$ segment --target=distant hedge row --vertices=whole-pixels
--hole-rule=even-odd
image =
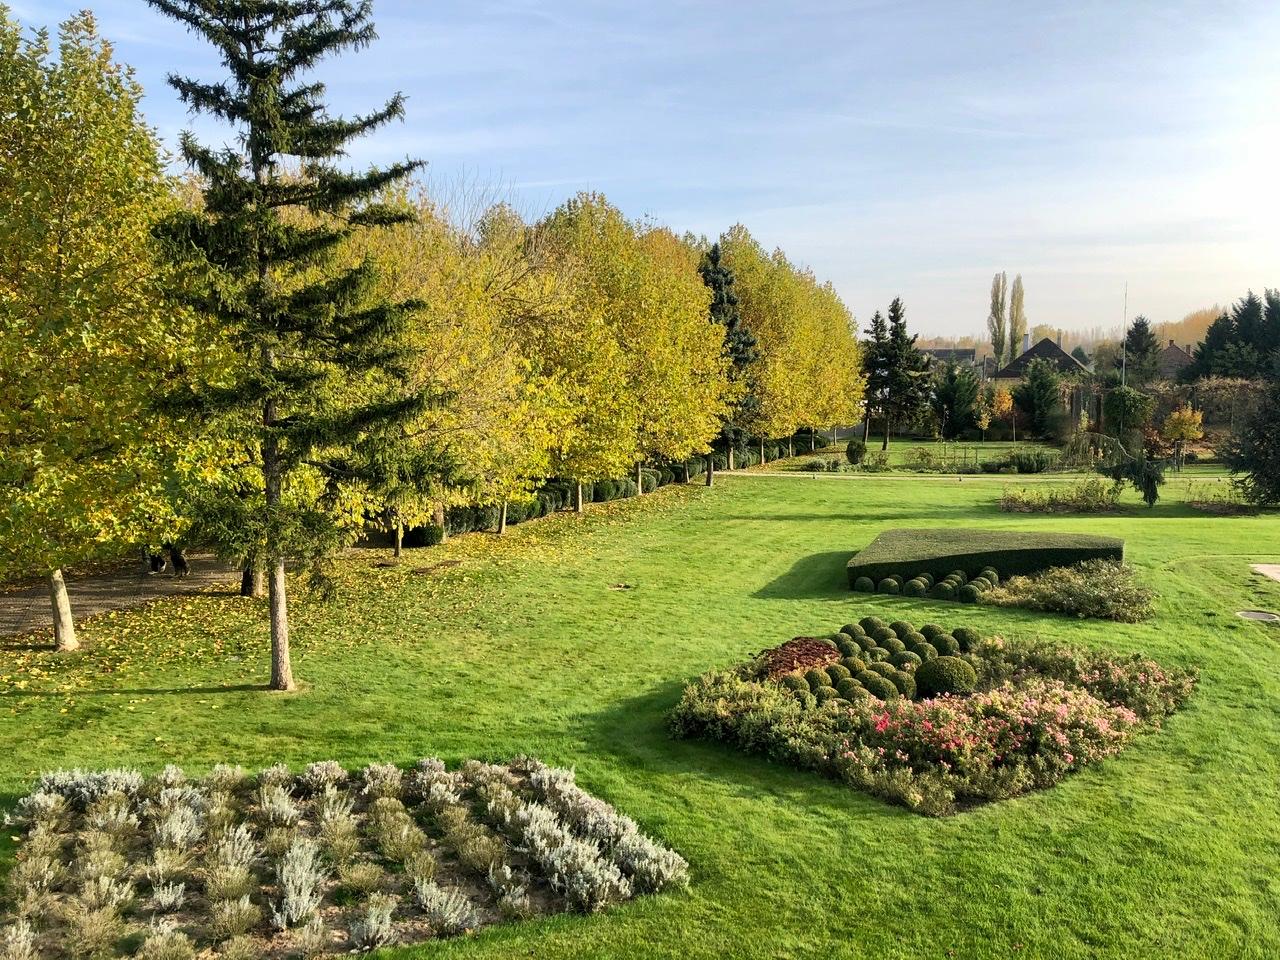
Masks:
[[[886,530],[848,562],[847,571],[851,588],[863,576],[877,583],[886,578],[906,571],[913,575],[927,573],[936,580],[943,580],[954,571],[962,571],[971,578],[987,568],[998,570],[1002,576],[1027,575],[1052,567],[1068,566],[1087,560],[1100,559],[1122,561],[1124,557],[1124,541],[1118,538],[1039,531],[1002,531],[956,528],[924,528]]]

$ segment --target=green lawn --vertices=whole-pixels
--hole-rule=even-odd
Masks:
[[[53,766],[180,763],[199,770],[224,759],[254,766],[332,757],[353,766],[377,759],[409,763],[420,756],[505,758],[524,751],[577,769],[580,781],[690,859],[694,881],[689,893],[646,897],[598,916],[547,919],[387,956],[510,957],[1275,957],[1280,948],[1280,630],[1236,618],[1240,607],[1280,608],[1280,585],[1250,574],[1249,562],[1280,560],[1280,516],[1211,518],[1182,506],[1178,480],[1166,487],[1167,504],[1114,516],[1070,518],[1000,514],[993,501],[1010,478],[841,476],[782,478],[723,476],[711,491],[696,485],[517,527],[506,542],[476,535],[410,555],[401,567],[374,567],[386,554],[363,553],[343,563],[344,594],[337,604],[295,603],[296,670],[310,689],[288,697],[265,693],[267,619],[261,605],[221,596],[176,600],[85,626],[87,652],[62,660],[10,644],[0,654],[0,802],[11,803],[39,769]],[[668,740],[663,719],[687,677],[736,662],[794,635],[824,631],[869,613],[1148,652],[1168,664],[1200,666],[1201,688],[1164,730],[1051,790],[940,820],[926,819],[825,780],[709,744]],[[1161,595],[1157,620],[1141,626],[1072,621],[1025,612],[851,594],[844,563],[882,528],[957,524],[1084,532],[1125,537],[1129,556]],[[412,570],[447,557],[462,564],[425,574]]]

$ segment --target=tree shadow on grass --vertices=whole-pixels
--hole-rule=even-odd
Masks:
[[[90,697],[102,697],[123,695],[142,696],[181,695],[185,694],[200,695],[210,695],[246,692],[265,692],[269,690],[269,685],[265,683],[253,684],[244,683],[196,687],[140,688],[120,688],[108,687],[90,690],[76,690],[74,696],[78,699]],[[3,694],[8,697],[32,698],[55,697],[66,697],[66,692],[51,691],[11,690]]]
[[[820,815],[847,818],[851,816],[914,817],[910,812],[825,778],[815,772],[799,769],[742,751],[732,745],[693,739],[677,739],[670,734],[666,717],[679,700],[684,681],[670,681],[639,696],[617,700],[608,708],[587,718],[581,731],[584,750],[598,757],[608,757],[621,766],[674,777],[677,791],[680,776],[715,782],[736,798],[751,800],[783,800],[790,806],[804,809]]]
[[[847,563],[856,551],[851,548],[840,551],[830,551],[808,555],[796,561],[788,571],[755,592],[752,596],[759,599],[817,599],[848,600],[849,587],[847,577]]]

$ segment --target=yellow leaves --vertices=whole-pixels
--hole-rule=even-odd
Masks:
[[[1203,412],[1186,407],[1179,407],[1168,414],[1161,428],[1161,433],[1164,439],[1170,441],[1194,441],[1203,437]]]

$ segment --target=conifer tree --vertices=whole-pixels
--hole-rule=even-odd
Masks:
[[[726,444],[731,469],[734,449],[742,444],[746,437],[745,424],[751,422],[760,405],[754,391],[750,369],[758,356],[756,337],[743,324],[739,308],[739,300],[734,288],[735,278],[733,271],[723,262],[720,245],[717,241],[705,254],[698,270],[712,294],[709,319],[724,328],[724,356],[731,364],[729,372],[730,379],[737,391],[737,397],[729,413],[722,421],[721,437]],[[709,467],[706,480],[711,483],[712,471]]]
[[[882,449],[887,450],[892,426],[909,422],[919,415],[927,401],[929,392],[928,373],[928,359],[915,347],[917,336],[908,334],[905,317],[905,307],[900,298],[895,298],[890,305],[888,313],[888,341],[886,347],[886,386],[883,407],[885,415],[885,428]]]
[[[888,327],[882,314],[877,310],[865,332],[868,338],[862,353],[862,359],[865,382],[864,444],[869,440],[870,423],[873,413],[882,416],[886,414],[885,403],[888,386]]]
[[[207,279],[196,304],[239,344],[240,362],[232,381],[195,389],[186,401],[243,443],[250,465],[221,506],[229,512],[206,527],[226,551],[254,557],[267,568],[272,642],[271,687],[293,690],[285,573],[287,559],[317,560],[350,538],[339,509],[343,486],[361,481],[341,467],[343,450],[419,412],[423,398],[370,387],[403,380],[397,336],[414,304],[387,302],[371,295],[377,278],[372,262],[338,263],[336,253],[353,231],[404,222],[411,213],[372,200],[420,164],[408,161],[354,175],[335,166],[350,142],[404,115],[403,99],[398,94],[372,113],[347,119],[326,112],[324,84],[302,79],[320,60],[344,50],[364,48],[376,38],[368,0],[147,0],[214,46],[229,77],[213,83],[171,75],[170,82],[193,113],[208,113],[236,129],[236,145],[213,149],[183,133],[181,155],[203,180],[204,210],[173,218],[165,233],[175,246],[195,254]]]
[[[1125,337],[1125,351],[1126,379],[1130,382],[1140,385],[1154,379],[1158,371],[1159,342],[1147,318],[1141,315],[1135,318]]]

